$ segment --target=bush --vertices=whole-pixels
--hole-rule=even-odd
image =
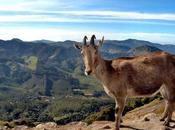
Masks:
[[[83,114],[79,113],[74,113],[72,114],[67,114],[63,116],[59,117],[55,117],[54,120],[56,123],[60,125],[60,124],[63,125],[64,125],[70,122],[75,121],[79,121],[83,118]]]
[[[115,119],[115,113],[114,106],[109,106],[105,108],[102,108],[100,112],[94,113],[87,117],[86,117],[84,121],[88,124],[90,124],[94,122],[95,121],[99,121],[103,120],[114,121]]]

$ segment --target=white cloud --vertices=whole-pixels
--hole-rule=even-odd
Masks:
[[[126,23],[143,24],[161,25],[172,26],[174,26],[175,24],[174,22],[158,21],[148,21],[133,19],[135,20],[129,19],[114,19],[102,17],[103,18],[97,17],[88,17],[90,16],[84,17],[79,17],[73,16],[75,17],[69,16],[57,15],[51,16],[53,15],[44,15],[40,14],[42,15],[16,15],[8,16],[10,15],[4,16],[5,15],[0,15],[0,23],[4,23],[6,22],[10,23],[17,22],[50,22],[59,22],[76,23]]]
[[[61,15],[65,15],[65,17],[68,15],[78,16],[80,17],[84,16],[88,18],[92,17],[90,16],[97,18],[97,17],[101,17],[104,19],[121,19],[144,20],[162,20],[175,21],[175,14],[173,13],[151,13],[137,12],[127,11],[129,12],[115,11],[98,10],[100,11],[79,10],[85,5],[87,5],[92,2],[91,0],[91,2],[87,0],[82,1],[80,0],[73,0],[75,1],[69,0],[24,0],[6,0],[4,1],[0,0],[1,4],[0,5],[0,11],[28,11],[31,13],[48,13]],[[77,11],[73,11],[71,10],[76,10],[77,8]]]
[[[70,39],[71,40],[77,40],[79,41],[83,35],[87,35],[88,33],[80,31],[67,30],[61,29],[57,29],[51,28],[53,29],[47,28],[43,29],[27,28],[0,28],[0,39],[8,40],[9,39],[15,38],[19,38],[26,41],[38,40],[39,39],[44,39],[58,41],[62,41]]]
[[[105,39],[118,40],[124,40],[130,38],[136,39],[145,40],[153,42],[168,44],[175,44],[175,34],[167,33],[146,33],[142,32],[130,33],[114,33],[106,32],[102,33],[98,32],[92,32],[72,30],[61,29],[49,28],[42,29],[30,28],[2,28],[1,26],[0,31],[0,39],[8,40],[16,37],[26,41],[30,41],[34,40],[43,39],[58,41],[70,40],[81,41],[82,41],[83,36],[86,35],[89,37],[94,33],[99,40],[102,36],[105,36]]]
[[[21,12],[26,11],[31,14],[35,14],[40,13],[37,15],[42,15],[34,18],[37,22],[39,18],[43,15],[47,13],[51,15],[56,15],[58,16],[53,19],[53,22],[57,17],[62,16],[64,16],[64,18],[71,18],[68,16],[75,16],[75,20],[77,18],[81,19],[82,18],[87,18],[83,21],[90,19],[88,20],[96,20],[100,21],[107,20],[153,20],[175,21],[175,14],[173,13],[146,13],[142,12],[122,11],[114,11],[100,10],[98,11],[80,10],[81,5],[90,3],[88,1],[84,1],[76,0],[72,1],[72,0],[62,0],[51,0],[53,1],[47,0],[6,0],[4,1],[0,0],[1,4],[0,5],[0,11],[11,11],[13,15],[16,12],[16,16],[12,15],[8,15],[8,17],[13,17],[10,19],[18,19],[20,11]],[[50,15],[44,15],[49,19]],[[27,16],[24,17],[31,17],[26,14]],[[21,19],[17,21],[24,20],[25,19]],[[75,9],[79,9],[75,11],[73,11]],[[0,19],[1,22],[3,20],[1,19]],[[7,20],[9,19],[11,18],[7,18]]]
[[[47,11],[31,10],[33,11],[25,12],[25,14],[20,14],[20,10],[18,13],[11,15],[4,15],[0,14],[0,20],[1,24],[3,22],[70,22],[85,23],[89,22],[94,23],[103,23],[107,22],[112,23],[120,22],[131,23],[153,24],[166,25],[175,25],[174,20],[175,22],[175,14],[163,14],[165,13],[159,14],[145,13],[131,12],[127,12],[107,11]],[[31,14],[26,14],[29,13]]]
[[[80,16],[101,16],[106,18],[123,19],[130,19],[147,20],[167,20],[174,21],[175,19],[175,14],[167,13],[156,13],[158,14],[152,13],[148,13],[132,12],[127,12],[111,11],[58,11],[57,13],[57,11],[54,13],[68,14]]]
[[[42,11],[51,10],[64,10],[76,8],[76,7],[82,5],[80,4],[85,3],[80,0],[73,0],[75,1],[69,0],[64,1],[66,0],[0,0],[0,10],[3,11],[31,11],[38,10]],[[78,6],[77,4],[78,2]]]

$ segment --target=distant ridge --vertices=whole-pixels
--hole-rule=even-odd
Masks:
[[[148,45],[144,45],[140,46],[133,48],[128,51],[129,55],[137,56],[143,54],[149,54],[147,53],[153,52],[162,51],[162,50],[156,47]]]
[[[47,44],[52,43],[54,43],[54,41],[42,39],[43,40],[36,40],[31,42],[38,43],[49,43]]]
[[[109,50],[107,49],[115,49],[113,50],[119,49],[116,51],[120,52],[127,51],[133,48],[135,48],[141,46],[145,46],[145,45],[158,48],[159,49],[170,53],[175,54],[175,45],[173,44],[164,44],[154,43],[144,40],[131,39],[127,39],[125,40],[105,40],[105,44],[103,44],[102,50],[105,52]],[[30,41],[24,41],[20,39],[16,38],[14,38],[10,40],[0,40],[0,42],[5,42],[3,41],[9,42],[14,41],[12,42],[31,43],[40,43],[56,45],[59,43],[59,46],[61,43],[65,43],[70,45],[76,42],[76,41],[69,40],[61,41],[53,41],[44,39],[40,40]],[[114,53],[116,52],[112,51],[110,52]],[[108,50],[105,50],[106,49]]]

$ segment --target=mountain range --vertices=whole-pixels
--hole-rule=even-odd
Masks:
[[[108,99],[103,90],[99,82],[92,77],[85,77],[83,73],[83,66],[81,58],[79,51],[76,50],[73,45],[76,42],[68,40],[63,42],[56,42],[45,40],[41,40],[29,42],[23,41],[19,39],[15,38],[10,40],[0,40],[0,100],[1,106],[0,108],[1,120],[11,120],[21,118],[26,118],[31,116],[31,114],[25,114],[28,113],[33,112],[33,108],[37,109],[35,114],[32,118],[33,120],[38,121],[39,115],[42,115],[42,112],[52,117],[63,116],[68,113],[72,110],[70,105],[70,110],[63,110],[68,108],[65,105],[61,106],[59,105],[66,102],[65,99],[68,98],[72,103],[71,105],[75,105],[77,98],[81,100],[83,105],[89,99],[102,101],[101,105],[104,105],[103,98]],[[175,54],[175,45],[167,44],[164,45],[156,43],[151,43],[151,42],[133,39],[128,39],[123,41],[115,40],[105,40],[104,44],[100,50],[104,58],[109,59],[116,57],[135,56],[150,53],[156,51],[165,51],[170,53]],[[81,108],[81,104],[77,111]],[[21,102],[23,107],[21,109]],[[57,108],[56,110],[56,106],[60,106]]]

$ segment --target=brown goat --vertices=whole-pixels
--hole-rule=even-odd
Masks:
[[[87,37],[85,36],[83,45],[76,43],[75,47],[81,50],[82,57],[85,67],[85,75],[95,74],[96,78],[100,80],[104,88],[105,92],[115,100],[116,104],[116,109],[115,107],[116,112],[115,117],[116,115],[116,123],[115,130],[119,130],[122,114],[125,104],[127,97],[134,97],[149,96],[154,94],[160,92],[164,98],[166,103],[166,106],[161,120],[165,120],[164,125],[169,125],[172,115],[174,107],[175,101],[175,56],[164,52],[157,52],[135,57],[127,58],[118,58],[110,60],[104,60],[100,55],[98,50],[99,46],[103,43],[104,39],[100,40],[98,45],[95,45],[94,38],[95,40],[95,35],[93,35],[90,40],[90,44],[87,44],[86,41]]]

